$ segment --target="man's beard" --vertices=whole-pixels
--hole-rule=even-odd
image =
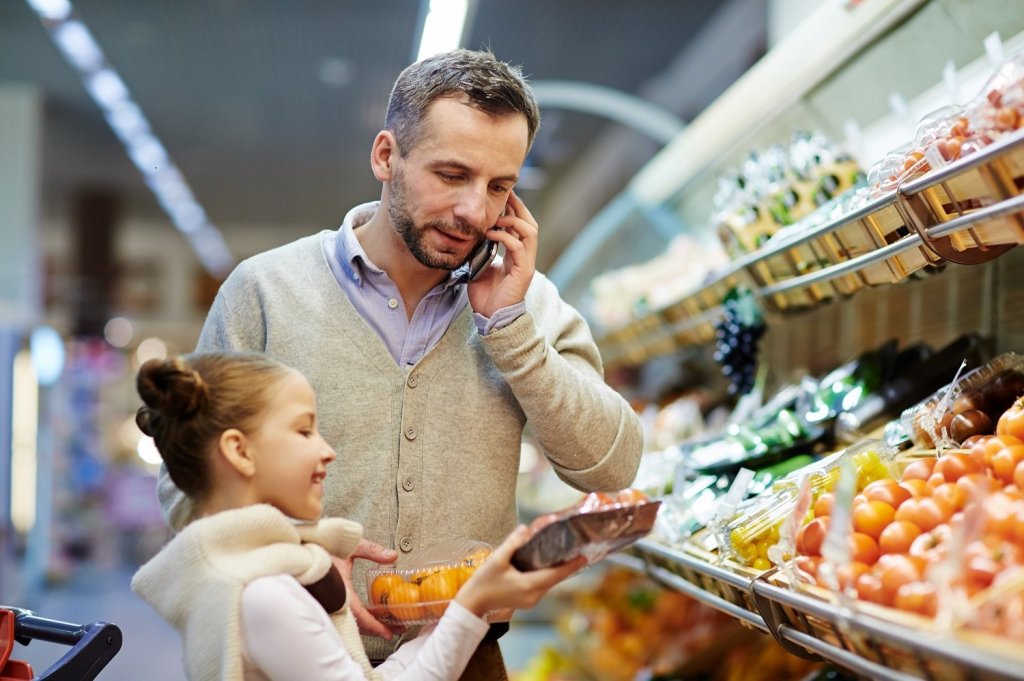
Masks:
[[[418,228],[415,224],[408,209],[406,192],[401,172],[397,168],[391,181],[388,209],[389,218],[410,252],[421,264],[429,268],[452,271],[462,266],[467,257],[449,253],[442,253],[429,249],[425,242],[425,236],[430,229],[437,229],[444,232],[465,237],[475,237],[475,230],[464,222],[452,223],[438,220],[430,221]],[[483,240],[477,237],[474,249]]]

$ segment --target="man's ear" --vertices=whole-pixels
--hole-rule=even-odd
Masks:
[[[388,130],[381,130],[375,138],[371,150],[371,167],[376,178],[382,182],[390,182],[393,176],[393,164],[399,153],[397,141],[393,133]]]
[[[223,432],[218,441],[218,455],[243,477],[250,478],[254,476],[256,465],[249,448],[246,436],[240,430],[233,428]]]

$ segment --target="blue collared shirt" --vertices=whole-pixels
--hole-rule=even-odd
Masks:
[[[398,288],[384,271],[372,263],[354,233],[354,228],[367,222],[376,212],[379,202],[371,202],[353,208],[346,216],[338,231],[325,233],[322,243],[323,252],[336,280],[359,314],[384,342],[391,355],[400,366],[413,366],[436,345],[454,319],[468,303],[467,286],[459,282],[456,273],[431,289],[419,303],[411,318],[407,314]],[[508,325],[525,312],[525,301],[495,311],[490,319],[474,312],[473,317],[479,333],[484,335]]]

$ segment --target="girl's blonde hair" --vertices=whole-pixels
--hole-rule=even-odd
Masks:
[[[202,498],[212,486],[210,457],[221,434],[232,427],[247,433],[258,426],[257,420],[267,405],[271,388],[288,375],[290,369],[265,355],[252,353],[196,353],[162,360],[150,360],[143,364],[137,376],[137,391],[145,404],[137,411],[136,422],[144,434],[152,437],[174,483],[184,493],[194,499]]]

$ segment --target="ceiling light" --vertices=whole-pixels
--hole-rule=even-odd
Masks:
[[[469,7],[468,0],[429,0],[429,9],[425,18],[416,61],[459,47]]]
[[[131,322],[123,317],[114,317],[107,322],[104,327],[104,337],[111,346],[119,348],[126,347],[130,342],[134,334],[134,328]]]
[[[122,142],[132,161],[143,174],[145,182],[178,230],[185,234],[201,263],[213,276],[224,277],[234,265],[234,260],[218,230],[207,221],[206,214],[196,201],[181,174],[170,159],[163,145],[152,132],[140,108],[132,101],[127,87],[115,70],[106,63],[103,53],[86,26],[74,16],[73,8],[68,0],[25,0],[40,17],[51,36],[70,64],[78,70],[88,93],[99,106],[111,128]],[[205,234],[201,240],[193,237],[200,233]],[[200,248],[214,250],[201,253]]]

